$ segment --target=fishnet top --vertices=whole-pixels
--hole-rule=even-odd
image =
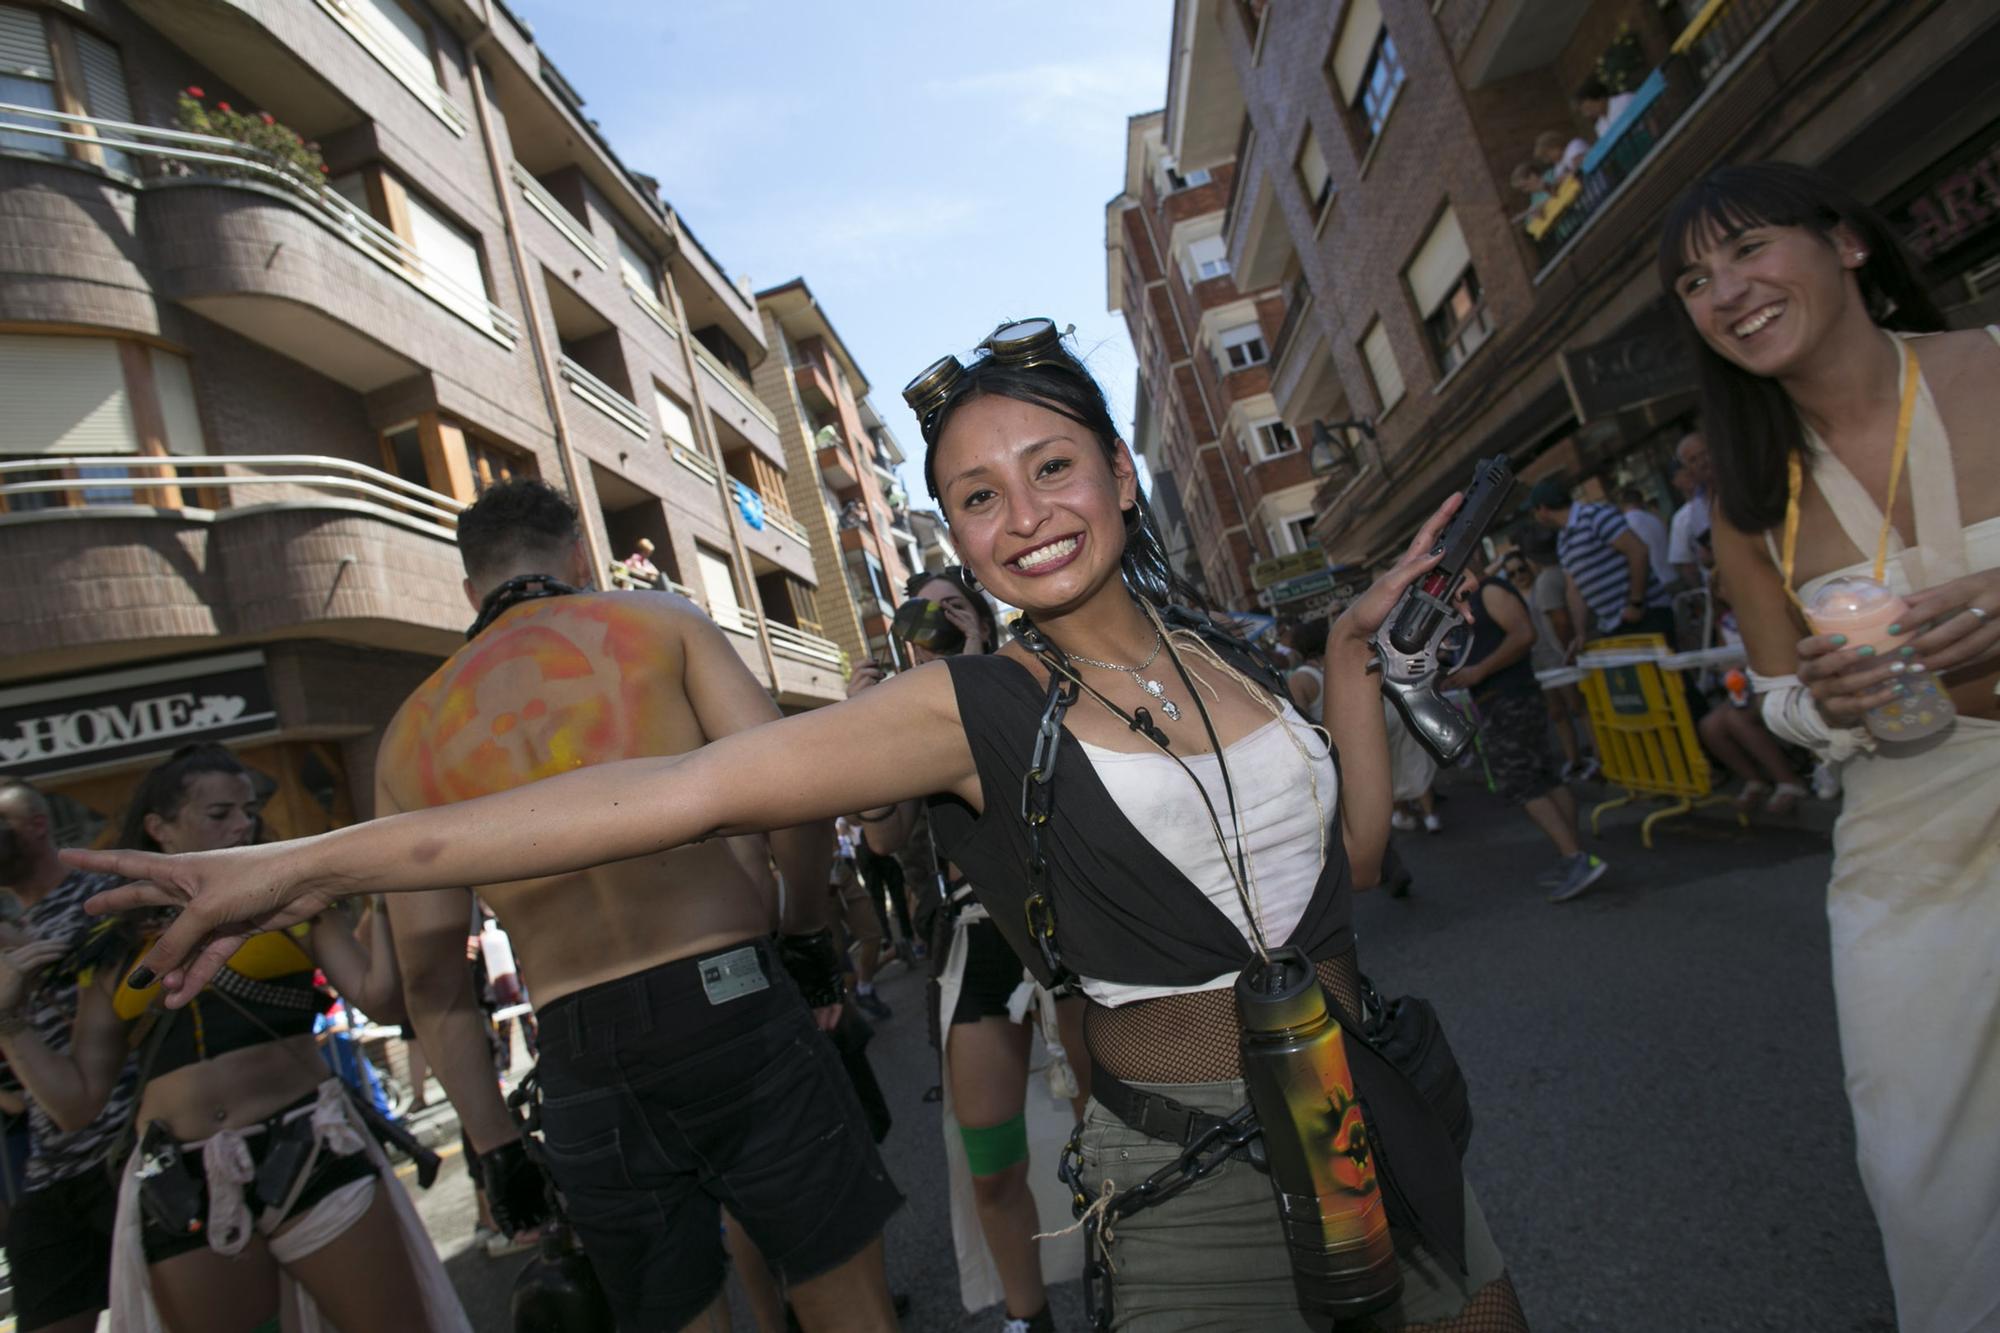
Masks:
[[[1094,1065],[1127,1082],[1160,1083],[1193,1083],[1225,1081],[1241,1077],[1238,1014],[1232,987],[1157,997],[1110,1008],[1091,1001],[1085,1011],[1085,1039]],[[1315,964],[1338,1020],[1350,1030],[1358,1030],[1361,992],[1355,950],[1351,947]]]

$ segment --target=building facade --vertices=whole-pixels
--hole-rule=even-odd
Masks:
[[[1279,415],[1310,451],[1315,422],[1325,427],[1312,529],[1333,559],[1375,565],[1393,556],[1478,457],[1505,453],[1526,481],[1555,475],[1592,493],[1635,485],[1664,507],[1672,445],[1695,424],[1692,370],[1654,270],[1658,227],[1669,203],[1702,172],[1719,163],[1783,158],[1820,167],[1890,215],[1919,252],[1955,325],[1985,322],[2000,312],[2000,102],[1991,73],[2000,57],[2000,10],[1928,0],[1349,0],[1316,6],[1245,0],[1178,0],[1162,144],[1182,173],[1235,167],[1222,215],[1222,252],[1237,284],[1283,292],[1283,316],[1270,346],[1269,387]],[[1582,153],[1575,175],[1537,201],[1512,184],[1545,132]],[[1573,95],[1593,77],[1624,97],[1600,123],[1584,120]]]
[[[484,0],[5,0],[0,11],[0,212],[0,571],[12,591],[0,604],[0,769],[35,779],[59,797],[71,837],[86,841],[119,812],[135,773],[189,740],[228,740],[267,777],[273,830],[290,837],[368,814],[378,732],[411,688],[460,642],[470,618],[452,539],[457,513],[497,478],[538,474],[573,495],[606,584],[643,537],[665,579],[707,607],[761,681],[790,709],[841,697],[840,648],[812,628],[816,568],[804,528],[790,516],[789,461],[774,418],[750,386],[768,347],[754,300],[710,257],[652,180],[624,167],[524,24]]]
[[[1235,162],[1225,154],[1195,166],[1181,163],[1166,143],[1164,112],[1130,119],[1124,188],[1107,206],[1107,281],[1111,309],[1124,313],[1139,363],[1136,436],[1157,488],[1167,483],[1166,509],[1174,519],[1183,516],[1191,567],[1209,597],[1224,606],[1247,607],[1255,602],[1250,571],[1259,563],[1309,546],[1314,485],[1298,438],[1281,416],[1271,390],[1271,348],[1282,327],[1285,305],[1276,282],[1243,282],[1231,267],[1223,235],[1226,203],[1235,180]]]
[[[780,425],[788,458],[794,507],[806,518],[821,591],[823,632],[854,660],[895,661],[888,628],[909,571],[921,567],[905,498],[893,470],[904,458],[899,446],[868,400],[870,385],[802,277],[757,293],[757,302],[771,354],[757,370],[756,389]]]

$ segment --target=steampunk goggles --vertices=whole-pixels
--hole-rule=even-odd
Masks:
[[[1050,319],[1039,317],[1004,325],[979,344],[974,353],[974,361],[989,356],[1005,364],[1022,368],[1045,364],[1074,365],[1073,359],[1062,345],[1063,334]],[[917,418],[925,441],[933,440],[937,415],[969,369],[956,355],[946,355],[935,362],[904,386],[903,397]]]

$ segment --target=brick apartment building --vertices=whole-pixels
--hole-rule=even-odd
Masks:
[[[1228,181],[1217,254],[1240,289],[1283,293],[1266,368],[1274,408],[1319,469],[1311,529],[1333,560],[1375,564],[1392,556],[1477,457],[1505,452],[1526,481],[1554,475],[1592,490],[1637,485],[1665,507],[1671,448],[1695,422],[1691,372],[1653,268],[1658,224],[1666,207],[1699,173],[1720,162],[1779,158],[1817,165],[1890,214],[1928,263],[1939,300],[1961,327],[2000,316],[2000,9],[1988,5],[1898,0],[1347,0],[1322,4],[1178,0],[1160,152],[1184,180]],[[1509,179],[1544,130],[1594,141],[1574,184],[1534,214]],[[1193,526],[1241,501],[1222,476],[1179,455],[1166,448]],[[1571,94],[1593,74],[1636,96],[1627,112],[1598,131],[1571,108]],[[1176,352],[1141,352],[1147,385],[1158,395]],[[1142,256],[1124,267],[1154,282]]]
[[[841,646],[820,633],[828,593],[794,503],[814,500],[751,379],[770,354],[760,313],[645,177],[623,166],[524,25],[490,0],[4,0],[0,14],[0,244],[0,643],[0,770],[37,779],[58,796],[70,838],[89,841],[120,811],[136,772],[192,739],[228,740],[270,781],[269,821],[281,836],[309,833],[368,813],[378,732],[404,695],[458,644],[469,621],[452,536],[457,513],[495,478],[536,473],[574,494],[605,578],[646,537],[667,580],[705,605],[784,707],[811,707],[842,696]]]
[[[795,510],[806,514],[813,558],[822,587],[845,590],[848,596],[825,599],[833,610],[822,631],[855,660],[891,660],[888,626],[908,571],[920,567],[906,503],[893,471],[904,458],[899,446],[868,400],[869,384],[803,278],[757,293],[766,341],[773,352],[756,370],[756,389],[781,425]]]
[[[1282,325],[1285,306],[1276,283],[1240,283],[1230,268],[1222,230],[1236,166],[1227,155],[1184,170],[1166,145],[1164,112],[1129,120],[1124,190],[1107,205],[1107,277],[1111,309],[1124,313],[1139,362],[1134,446],[1147,461],[1171,545],[1186,544],[1185,568],[1217,603],[1243,607],[1253,604],[1249,570],[1259,561],[1305,548],[1315,486],[1298,438],[1283,420],[1271,391],[1270,348]]]

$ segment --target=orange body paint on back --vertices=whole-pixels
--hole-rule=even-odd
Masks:
[[[490,794],[580,767],[667,751],[653,685],[662,673],[676,671],[662,605],[655,599],[624,594],[597,594],[538,601],[510,610],[429,679],[406,703],[390,747],[396,772],[412,776],[423,805],[437,805]]]

